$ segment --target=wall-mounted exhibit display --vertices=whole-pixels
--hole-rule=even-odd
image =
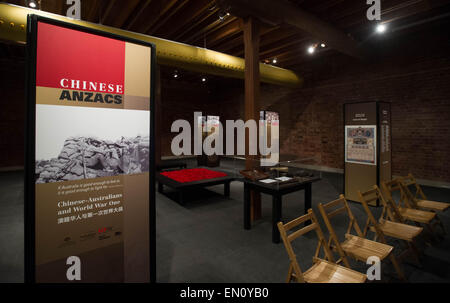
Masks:
[[[198,117],[197,125],[197,129],[198,137],[202,141],[200,141],[202,145],[206,136],[206,129],[207,121],[206,116],[202,115]],[[207,164],[207,157],[203,152],[203,147],[202,149],[202,154],[197,156],[197,165],[200,166],[206,166]]]
[[[208,115],[206,116],[199,116],[198,118],[197,131],[201,139],[202,145],[207,136],[212,136],[219,135],[219,131],[220,117],[218,116]],[[220,165],[220,155],[209,155],[204,154],[202,148],[202,155],[197,156],[197,165],[200,166],[216,167]],[[212,146],[214,148],[214,142]],[[217,142],[218,138],[217,139],[215,142]]]
[[[345,196],[348,200],[359,201],[358,190],[364,191],[369,190],[374,184],[378,185],[383,181],[387,181],[391,180],[391,144],[390,125],[391,121],[390,104],[383,102],[367,102],[363,103],[350,103],[344,105],[345,137],[344,149],[345,183]],[[372,205],[379,205],[378,201]]]
[[[272,131],[272,128],[279,127],[280,120],[279,113],[271,111],[260,111],[260,123],[263,123],[263,132],[260,136],[260,140],[263,140],[263,148],[261,158],[263,159],[270,158],[270,155],[266,155],[268,154],[267,148],[271,146],[272,140],[277,140],[279,136],[279,131]],[[275,158],[279,160],[279,156]]]
[[[365,164],[376,165],[376,159],[377,154],[376,149],[376,125],[371,126],[359,125],[360,126],[346,125],[345,128],[345,162],[358,163]]]
[[[219,130],[220,118],[221,117],[217,116],[208,115],[206,121],[206,136],[216,136],[216,137],[217,139],[215,142],[220,139],[217,136],[219,136]],[[209,156],[208,156],[206,160],[207,160],[206,165],[209,167],[218,167],[220,164],[220,155],[211,155]],[[214,143],[213,146],[214,148]]]
[[[154,280],[155,267],[154,250],[154,182],[153,91],[154,45],[92,30],[32,15],[28,22],[28,48],[29,52],[27,152],[26,183],[26,280],[33,282],[148,282]]]
[[[208,115],[206,119],[206,131],[208,135],[216,133],[219,129],[220,117],[218,116],[214,116]]]

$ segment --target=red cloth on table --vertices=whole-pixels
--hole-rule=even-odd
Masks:
[[[177,170],[173,171],[161,172],[161,174],[175,181],[182,183],[198,181],[203,180],[224,177],[228,175],[224,173],[203,168],[194,168],[192,169],[187,169]]]

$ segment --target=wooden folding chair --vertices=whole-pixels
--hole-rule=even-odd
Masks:
[[[450,203],[441,202],[428,200],[420,186],[417,182],[413,175],[411,173],[406,176],[399,178],[402,197],[402,199],[406,199],[413,208],[424,210],[431,211],[436,213],[436,219],[438,223],[442,229],[445,234],[446,232],[444,226],[438,215],[438,212],[442,212],[446,210],[450,205]],[[411,186],[414,186],[416,192],[412,193],[410,189]]]
[[[387,244],[385,236],[391,237],[399,241],[406,248],[396,257],[399,259],[403,259],[409,252],[417,262],[421,265],[419,257],[419,251],[415,245],[416,237],[423,231],[423,227],[414,226],[402,223],[394,222],[395,221],[403,222],[400,214],[396,213],[392,213],[392,211],[382,194],[378,186],[374,185],[372,189],[363,193],[358,190],[359,197],[364,209],[368,216],[365,228],[362,235],[366,236],[369,230],[375,233],[374,240]],[[383,209],[380,217],[378,221],[374,217],[369,207],[369,203],[378,200],[382,203]]]
[[[444,211],[450,207],[450,203],[434,201],[428,200],[423,191],[421,187],[417,182],[413,175],[410,172],[408,175],[403,177],[399,178],[399,181],[407,188],[405,188],[413,200],[412,202],[419,208],[432,211]],[[412,185],[414,186],[415,190],[414,194],[410,191],[409,187]]]
[[[407,223],[407,221],[414,222],[418,227],[421,224],[423,224],[429,232],[431,237],[435,238],[436,236],[435,231],[432,226],[436,224],[436,213],[428,211],[419,210],[414,208],[410,201],[404,197],[404,193],[402,193],[402,187],[401,183],[398,178],[388,182],[382,182],[383,195],[387,204],[390,208],[395,214],[393,217],[394,220],[401,223]],[[397,190],[400,197],[397,204],[395,201],[392,194],[396,192]]]
[[[310,208],[308,214],[304,215],[285,224],[279,221],[277,225],[282,239],[290,260],[289,270],[286,282],[288,283],[293,280],[300,283],[362,283],[366,281],[367,277],[366,275],[334,263],[334,258],[328,247],[322,231],[315,215]],[[299,265],[291,243],[294,239],[314,230],[318,237],[318,243],[315,254],[313,258],[313,264],[306,272],[302,272]],[[294,231],[288,235],[287,232],[307,221],[311,221],[310,225]],[[319,258],[319,254],[322,247],[327,260]]]
[[[401,280],[406,280],[405,276],[398,263],[393,253],[393,247],[384,243],[373,241],[365,238],[343,194],[338,199],[325,204],[320,203],[318,207],[328,229],[330,234],[330,237],[328,245],[339,252],[340,258],[337,263],[341,261],[343,262],[345,266],[350,268],[348,257],[366,263],[368,258],[372,256],[377,256],[381,262],[388,257],[393,265],[398,275]],[[330,219],[341,213],[346,213],[350,220],[345,237],[345,241],[341,243],[338,238],[336,233],[331,223]],[[356,235],[351,234],[352,229],[356,230]]]

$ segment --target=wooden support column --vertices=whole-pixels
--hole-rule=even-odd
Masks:
[[[259,104],[260,90],[259,49],[260,41],[258,20],[251,16],[243,19],[244,47],[245,45],[245,121],[252,120],[257,121],[257,126],[258,126],[260,106]],[[250,191],[251,203],[251,215],[252,221],[261,218],[261,196],[259,192]],[[246,169],[253,169],[259,167],[259,155],[249,155],[249,134],[246,130]]]
[[[155,108],[151,110],[155,110],[155,133],[154,131],[155,139],[155,165],[158,166],[161,162],[161,154],[162,122],[162,100],[161,95],[162,97],[161,90],[161,74],[159,65],[157,65],[155,73]]]

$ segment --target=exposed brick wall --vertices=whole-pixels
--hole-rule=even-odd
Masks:
[[[391,103],[392,117],[392,125],[393,175],[404,175],[411,171],[418,178],[439,181],[450,182],[450,46],[447,34],[436,32],[432,35],[418,33],[404,41],[380,41],[387,44],[379,55],[366,62],[335,54],[315,58],[310,62],[305,63],[306,85],[298,90],[269,85],[261,85],[261,108],[280,112],[280,152],[286,158],[306,158],[314,156],[320,166],[343,169],[343,148],[344,140],[343,117],[343,104],[350,102],[383,101]],[[220,94],[224,99],[223,114],[231,119],[243,118],[243,83],[236,83],[235,93],[229,90]]]
[[[162,119],[161,156],[172,156],[171,147],[172,138],[177,134],[171,132],[171,126],[173,122],[179,119],[188,120],[193,128],[194,118],[194,112],[198,111],[204,113],[215,114],[214,107],[209,104],[211,90],[210,92],[207,85],[203,85],[200,83],[194,83],[181,80],[176,80],[165,77],[164,76],[161,82],[162,106]],[[191,129],[192,139],[193,137],[193,129]]]

